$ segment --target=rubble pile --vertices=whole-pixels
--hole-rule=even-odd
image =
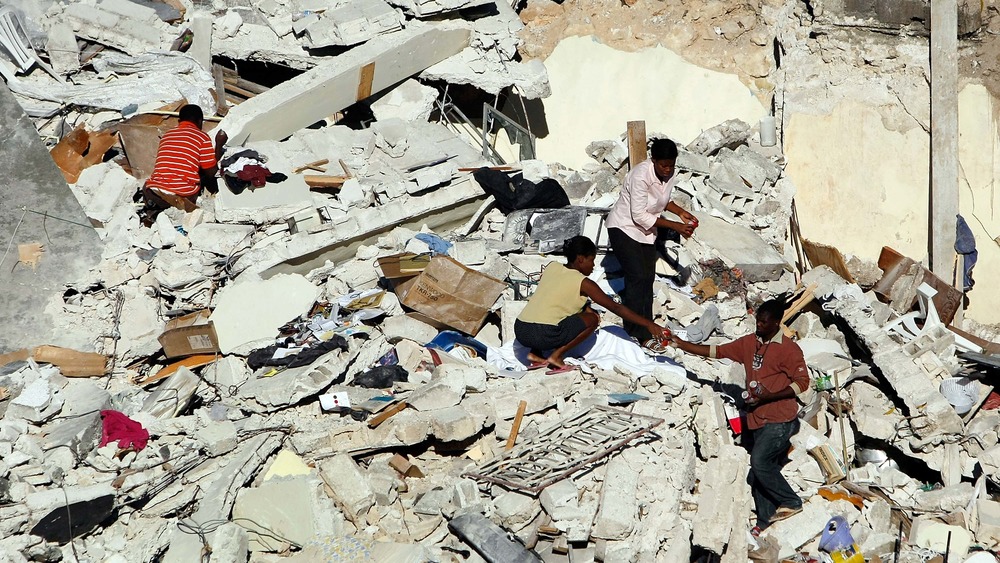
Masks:
[[[762,145],[759,130],[735,119],[707,130],[680,151],[674,200],[699,218],[689,239],[662,241],[654,306],[655,320],[685,339],[718,345],[754,331],[753,309],[771,296],[793,296],[782,330],[802,347],[812,378],[784,473],[805,504],[802,511],[754,536],[742,418],[743,366],[672,351],[651,358],[618,329],[619,319],[602,310],[602,329],[566,358],[573,369],[552,374],[530,369],[524,350],[514,342],[513,323],[563,240],[583,233],[600,246],[594,280],[611,296],[622,289],[618,262],[608,250],[604,220],[629,167],[628,137],[596,140],[586,148],[593,161],[579,171],[533,159],[499,166],[439,111],[445,95],[425,82],[471,83],[488,93],[514,87],[525,97],[545,95],[544,68],[516,60],[518,15],[500,3],[495,14],[472,18],[479,2],[265,2],[217,10],[212,17],[118,0],[51,6],[42,12],[49,45],[72,42],[48,53],[54,74],[4,75],[27,113],[40,119],[42,136],[61,130],[50,117],[88,124],[60,137],[51,154],[102,243],[101,262],[83,280],[54,290],[46,314],[86,347],[35,346],[0,356],[0,559],[13,561],[746,561],[815,561],[834,525],[850,531],[851,547],[871,560],[927,561],[940,554],[957,559],[1000,547],[1000,506],[992,498],[1000,481],[1000,404],[988,379],[997,367],[997,345],[951,326],[957,306],[954,291],[913,260],[888,252],[877,266],[798,239],[793,209],[794,190],[780,148]],[[210,64],[212,55],[243,60],[282,60],[305,71],[232,107],[218,126],[230,134],[217,193],[203,194],[195,210],[168,209],[143,227],[134,197],[152,163],[141,137],[171,123],[147,111],[182,99],[217,109],[213,88],[226,78]],[[358,100],[368,65],[406,69],[398,76],[368,78],[367,88],[387,92],[370,105],[374,119],[357,124],[335,115]],[[570,205],[516,206],[488,189],[493,179],[505,190]],[[65,56],[78,38],[93,46],[92,70]],[[160,50],[176,38],[207,58]],[[103,158],[117,138],[125,154]]]

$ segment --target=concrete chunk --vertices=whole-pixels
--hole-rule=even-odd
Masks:
[[[399,315],[390,317],[383,321],[380,327],[387,339],[391,343],[396,343],[405,338],[413,341],[422,346],[426,344],[440,333],[437,329],[417,319],[404,315]]]
[[[356,521],[373,506],[375,501],[374,494],[364,475],[358,466],[348,454],[340,454],[320,463],[321,474],[334,499],[342,508],[349,519]]]
[[[319,294],[319,289],[300,274],[276,275],[266,281],[238,283],[225,288],[220,292],[218,304],[209,319],[214,323],[222,354],[246,353],[256,348],[272,343],[278,334],[278,328],[307,311],[314,303]]]
[[[286,543],[277,538],[284,538],[302,546],[314,537],[314,521],[321,516],[314,514],[312,500],[314,486],[306,477],[287,479],[276,479],[265,482],[258,487],[240,490],[233,508],[233,522],[245,528],[248,534],[248,546],[251,551],[280,551]]]
[[[378,92],[460,51],[469,45],[470,33],[468,29],[448,29],[443,27],[412,25],[400,32],[374,38],[366,43],[244,102],[233,108],[219,126],[229,134],[231,144],[242,145],[249,136],[255,139],[281,139],[356,102],[361,68],[373,62],[376,68],[370,88],[371,93]]]
[[[633,469],[623,457],[619,456],[613,458],[608,465],[601,495],[601,504],[593,526],[592,537],[610,540],[622,540],[629,536],[637,524],[638,503],[637,494],[639,473]]]
[[[724,259],[743,271],[744,279],[749,282],[772,281],[779,279],[784,271],[791,268],[780,254],[779,254],[758,235],[748,228],[731,224],[705,213],[695,212],[700,223],[693,236],[722,255]]]

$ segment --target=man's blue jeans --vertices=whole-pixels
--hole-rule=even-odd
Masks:
[[[786,456],[790,445],[790,437],[799,430],[798,418],[790,422],[765,424],[762,428],[753,431],[753,444],[751,452],[750,469],[748,479],[756,508],[757,524],[762,530],[768,526],[771,519],[778,507],[801,508],[802,502],[779,471],[787,460]]]

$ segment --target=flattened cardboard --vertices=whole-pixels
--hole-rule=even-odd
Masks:
[[[205,309],[172,320],[167,323],[165,330],[158,339],[163,348],[166,358],[173,358],[201,354],[212,354],[220,351],[217,335],[213,323],[209,319],[210,311]]]
[[[451,258],[439,255],[432,258],[427,268],[419,275],[401,298],[401,304],[454,329],[473,336],[479,331],[491,307],[506,287],[504,282],[472,270]]]

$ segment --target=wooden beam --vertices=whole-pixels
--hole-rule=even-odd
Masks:
[[[311,188],[339,188],[350,178],[346,176],[316,175],[304,175],[303,178],[306,184]]]
[[[522,400],[519,404],[508,439],[506,443],[505,450],[509,451],[514,447],[519,430],[527,405],[526,401]]]
[[[372,62],[361,67],[359,74],[359,83],[357,93],[357,100],[359,101],[370,97],[372,93],[372,86],[374,78],[375,64],[376,63]]]
[[[223,78],[223,74],[220,65],[213,65],[213,74],[215,82],[215,89],[217,105],[217,112],[220,116],[224,116],[228,113],[229,109],[225,94],[226,90]]]
[[[329,159],[321,159],[298,167],[293,169],[293,173],[300,173],[308,169],[316,170],[321,172],[325,172],[325,170],[318,170],[321,166],[329,163]]]
[[[954,0],[931,0],[931,172],[929,242],[928,246],[932,272],[950,284],[954,284],[954,247],[956,236],[956,216],[959,212],[958,111],[957,87],[958,83],[958,6]]]
[[[629,170],[633,169],[638,164],[646,159],[646,121],[628,121],[628,166]]]
[[[407,403],[401,401],[392,405],[391,405],[374,417],[369,419],[368,424],[369,428],[375,428],[393,416],[407,407]]]

